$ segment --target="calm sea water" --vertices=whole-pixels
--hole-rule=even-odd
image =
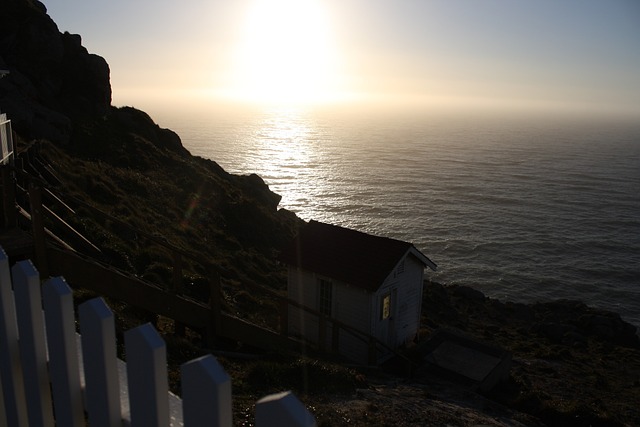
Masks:
[[[438,282],[471,285],[491,296],[506,300],[529,302],[565,298],[578,299],[594,306],[619,312],[627,320],[640,326],[640,125],[620,120],[582,120],[566,117],[501,117],[468,113],[441,115],[425,112],[396,114],[298,111],[284,109],[233,114],[226,112],[192,114],[189,118],[166,115],[159,120],[161,125],[176,130],[191,153],[214,160],[231,173],[258,173],[282,199],[280,206],[293,211],[306,220],[313,219],[411,242],[438,265],[438,271],[427,273]]]

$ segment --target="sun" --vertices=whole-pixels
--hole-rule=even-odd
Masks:
[[[237,48],[231,88],[231,96],[255,102],[280,103],[311,103],[321,101],[333,96],[337,87],[337,50],[333,41],[326,9],[318,0],[256,0],[248,11],[242,38]]]

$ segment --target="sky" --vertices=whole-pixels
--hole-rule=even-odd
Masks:
[[[110,66],[114,105],[144,106],[156,102],[269,103],[338,103],[459,105],[510,108],[552,108],[640,114],[640,0],[275,0],[190,0],[181,2],[164,0],[42,0],[60,30],[81,35],[85,48],[105,58]]]

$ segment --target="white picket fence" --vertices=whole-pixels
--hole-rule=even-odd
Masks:
[[[124,335],[127,363],[117,359],[114,315],[101,297],[84,302],[78,307],[80,334],[77,334],[71,289],[62,278],[51,278],[42,285],[38,272],[30,261],[18,261],[11,269],[5,252],[0,248],[0,393],[0,425],[16,427],[68,427],[85,426],[87,419],[91,427],[140,426],[158,427],[181,426],[232,426],[231,379],[214,357],[209,354],[181,365],[182,399],[168,391],[166,344],[152,325],[146,324],[127,331]],[[255,422],[256,427],[316,426],[313,416],[290,391],[267,396],[256,403]]]
[[[4,165],[10,163],[14,148],[13,147],[12,133],[11,122],[7,117],[6,113],[0,113],[0,164]]]

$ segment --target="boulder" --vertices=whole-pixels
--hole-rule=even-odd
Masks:
[[[471,300],[484,300],[486,297],[482,292],[476,289],[466,286],[458,286],[455,290],[455,295],[458,297]]]
[[[143,138],[155,146],[161,149],[165,149],[183,155],[188,154],[188,150],[183,146],[179,136],[172,130],[161,128],[156,124],[148,114],[140,110],[130,107],[124,107],[112,110],[113,117],[120,126],[127,129],[131,133]]]

